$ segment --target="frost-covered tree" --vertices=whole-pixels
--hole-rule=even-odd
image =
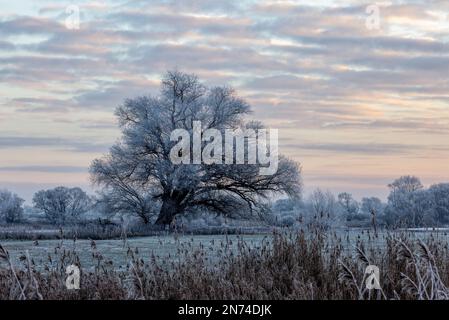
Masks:
[[[303,210],[304,204],[302,200],[303,199],[293,198],[288,198],[284,199],[279,199],[272,205],[271,210],[274,214],[287,215],[299,215]]]
[[[33,198],[33,203],[36,208],[44,212],[46,218],[50,223],[57,224],[63,224],[67,222],[71,222],[76,221],[91,208],[92,204],[91,198],[80,188],[57,187],[53,189],[37,191]]]
[[[340,207],[345,215],[353,215],[358,213],[359,211],[359,203],[353,198],[352,194],[345,192],[338,194],[338,203]]]
[[[291,215],[285,215],[280,218],[280,222],[281,226],[286,227],[290,227],[294,225],[296,223],[297,219],[295,216]]]
[[[388,197],[388,204],[385,210],[387,221],[390,225],[403,225],[417,227],[430,223],[432,214],[430,194],[424,188],[419,178],[412,176],[403,176],[388,185],[390,188],[390,193]]]
[[[19,197],[11,192],[7,190],[0,190],[0,221],[2,220],[7,223],[11,223],[20,222],[23,216],[23,211],[24,213],[23,206],[24,200]]]
[[[413,225],[415,227],[422,227],[435,226],[437,222],[435,215],[434,202],[431,193],[427,190],[422,189],[418,189],[410,194],[411,209],[411,213],[407,215],[409,225]]]
[[[389,189],[390,187],[391,195],[394,196],[394,193],[411,193],[418,190],[423,189],[423,185],[418,177],[414,176],[406,175],[408,176],[402,176],[394,181],[390,184],[388,185]],[[394,201],[394,197],[390,197],[392,201]]]
[[[437,184],[431,186],[428,191],[430,196],[433,208],[434,216],[435,220],[439,223],[445,225],[449,225],[449,183],[443,183]]]
[[[368,215],[373,214],[377,216],[379,216],[383,214],[384,209],[384,205],[380,199],[376,197],[366,197],[362,199],[362,200],[360,209],[362,214]]]
[[[306,217],[309,221],[309,223],[315,224],[319,226],[327,228],[338,223],[338,203],[334,195],[329,191],[324,191],[320,189],[316,189],[309,197],[307,201],[308,217]]]
[[[148,209],[158,208],[156,224],[165,225],[170,224],[176,216],[197,209],[202,209],[226,215],[248,212],[256,212],[261,200],[274,193],[282,193],[294,196],[301,192],[300,171],[298,164],[282,156],[279,157],[278,170],[271,175],[261,175],[259,171],[261,166],[257,164],[222,164],[224,161],[207,164],[203,163],[189,164],[172,162],[171,151],[178,141],[172,141],[171,134],[176,129],[183,129],[193,135],[195,121],[201,122],[200,136],[204,145],[209,137],[203,136],[206,129],[215,129],[222,134],[225,130],[250,129],[260,128],[260,122],[245,122],[245,117],[250,111],[250,106],[229,87],[206,87],[200,83],[196,76],[175,71],[166,73],[162,81],[161,90],[159,96],[149,96],[126,100],[116,111],[122,133],[120,141],[112,147],[109,154],[104,158],[95,160],[90,168],[93,182],[106,188],[108,193],[112,192],[115,198],[129,197],[134,203],[138,197],[131,191],[138,185],[140,196],[155,204]],[[191,160],[192,155],[179,151],[178,156],[184,156]],[[154,211],[148,210],[144,216],[149,216]]]

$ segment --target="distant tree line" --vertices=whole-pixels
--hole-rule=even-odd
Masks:
[[[80,188],[68,188],[63,186],[52,189],[39,191],[34,194],[33,201],[34,208],[43,214],[46,221],[51,224],[62,225],[79,221],[85,213],[93,207],[94,199]],[[7,190],[0,190],[0,221],[8,223],[19,223],[25,221],[24,213],[24,209],[23,205],[25,201],[15,194]]]
[[[449,224],[449,183],[442,183],[433,185],[426,189],[422,184],[419,178],[412,176],[403,176],[389,185],[390,189],[390,194],[388,198],[388,204],[385,210],[386,220],[388,224],[398,226],[402,225],[418,227],[435,226],[444,226]]]
[[[265,216],[260,217],[269,223],[281,226],[291,226],[305,224],[319,224],[325,227],[339,226],[360,227],[366,227],[375,224],[380,227],[398,228],[405,227],[436,227],[449,225],[449,183],[434,184],[425,189],[419,178],[412,176],[404,176],[395,180],[389,185],[390,193],[385,203],[376,197],[366,197],[358,201],[349,193],[345,192],[335,195],[330,192],[318,189],[313,192],[304,200],[288,198],[275,201],[271,208],[265,210]],[[63,225],[77,222],[84,218],[87,212],[94,210],[108,217],[127,215],[134,216],[143,222],[139,208],[124,205],[124,200],[120,198],[108,197],[92,197],[80,188],[57,187],[53,189],[37,191],[33,198],[34,209],[41,213],[46,222],[57,225]],[[20,223],[26,219],[23,206],[24,200],[17,195],[7,190],[0,190],[0,223]],[[149,201],[145,205],[157,207],[157,204]]]
[[[414,176],[402,176],[388,185],[390,192],[386,204],[376,197],[363,197],[360,202],[354,199],[350,193],[344,192],[336,196],[330,192],[319,189],[315,190],[306,200],[294,201],[287,199],[278,200],[273,206],[273,212],[280,225],[290,226],[300,223],[319,223],[326,226],[337,225],[341,226],[364,227],[376,225],[392,228],[411,227],[436,227],[449,225],[449,183],[435,184],[426,189],[418,178]]]
[[[7,190],[0,190],[0,221],[3,221],[7,223],[11,223],[20,222],[23,217],[23,211],[24,213],[23,206],[24,200],[17,195]]]

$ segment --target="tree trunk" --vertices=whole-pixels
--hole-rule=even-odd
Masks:
[[[163,201],[159,215],[155,223],[157,225],[169,225],[173,220],[176,215],[182,211],[182,209],[179,204],[176,200],[172,198],[167,196],[168,197],[163,197]]]
[[[149,223],[149,219],[147,215],[144,213],[142,213],[139,215],[145,225]]]

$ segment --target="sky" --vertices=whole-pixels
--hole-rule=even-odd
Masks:
[[[388,193],[387,184],[403,174],[418,175],[425,185],[449,180],[449,0],[369,1],[338,0],[298,1],[259,1],[251,0],[229,1],[192,0],[138,1],[50,1],[0,0],[0,188],[8,188],[29,201],[34,191],[59,185],[80,186],[92,191],[87,170],[92,160],[102,156],[120,136],[113,110],[126,98],[158,94],[161,75],[166,71],[174,69],[197,74],[206,85],[231,85],[253,108],[251,117],[279,130],[280,152],[301,163],[306,193],[318,187],[336,192],[350,191],[355,197],[378,196],[384,199]]]

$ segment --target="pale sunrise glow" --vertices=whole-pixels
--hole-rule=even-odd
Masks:
[[[379,28],[370,30],[366,25],[368,1],[312,1],[310,6],[306,1],[100,1],[0,1],[0,157],[0,188],[12,189],[28,201],[34,192],[45,187],[61,185],[78,186],[91,190],[88,168],[92,160],[106,153],[120,135],[113,112],[125,99],[159,92],[159,78],[169,68],[197,74],[207,85],[230,85],[251,104],[254,117],[279,130],[280,152],[302,163],[305,192],[319,187],[337,192],[350,191],[355,197],[378,196],[384,199],[388,192],[387,184],[402,175],[411,174],[418,176],[425,185],[449,180],[449,1],[426,0],[379,2],[380,17]],[[68,29],[66,23],[68,5],[78,5],[80,15],[79,29]]]

